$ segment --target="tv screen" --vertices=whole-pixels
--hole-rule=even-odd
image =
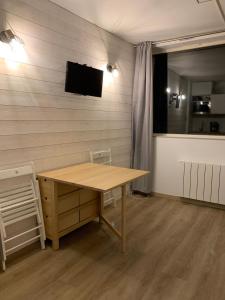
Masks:
[[[84,95],[88,95],[98,97],[102,97],[102,93],[103,71],[101,70],[90,67],[76,63],[75,63],[68,61],[67,64],[66,76],[65,89],[66,92],[74,93]]]

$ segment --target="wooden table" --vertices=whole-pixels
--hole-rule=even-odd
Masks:
[[[55,189],[56,183],[60,183],[99,192],[100,193],[98,214],[100,222],[104,222],[121,241],[122,252],[125,252],[126,246],[126,184],[149,173],[150,172],[138,170],[105,165],[89,163],[85,163],[83,164],[71,166],[38,174],[38,178],[42,195],[47,201],[47,197],[43,192],[43,183],[49,180],[53,184],[52,187],[53,194],[55,194]],[[121,212],[121,232],[114,228],[104,215],[104,205],[103,200],[104,193],[117,187],[122,187]],[[50,237],[53,241],[53,248],[57,249],[59,247],[58,243],[59,235],[57,235],[57,224],[54,224],[55,228],[51,237]],[[52,208],[56,214],[57,209],[54,204]],[[79,223],[83,226],[84,222]],[[66,235],[69,231],[65,231]]]

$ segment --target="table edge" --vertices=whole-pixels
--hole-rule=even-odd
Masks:
[[[65,181],[55,178],[38,174],[36,175],[38,180],[39,177],[40,178],[46,178],[50,180],[67,184],[76,186],[82,188],[84,188],[101,192],[105,192],[109,191],[118,187],[120,187],[129,183],[137,179],[142,178],[142,177],[147,175],[151,173],[149,171],[139,170],[147,173],[138,176],[130,180],[129,180],[117,185],[115,185],[112,187],[108,189],[101,189],[85,185],[80,184],[67,181]]]

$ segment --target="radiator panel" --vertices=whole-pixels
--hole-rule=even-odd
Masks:
[[[188,162],[184,164],[184,175],[183,173],[184,178],[183,183],[184,181],[183,190],[183,197],[189,198],[190,197],[190,193],[191,177],[191,163]]]
[[[219,203],[225,205],[225,167],[221,167],[220,178],[219,196]]]
[[[190,195],[189,197],[193,199],[196,199],[197,192],[198,178],[198,164],[196,163],[192,163],[191,166],[190,183]]]
[[[211,197],[212,183],[212,179],[213,171],[212,173],[213,168],[212,165],[208,165],[207,163],[206,167],[205,176],[205,184],[203,200],[209,202],[211,202]]]
[[[209,202],[222,204],[225,205],[225,165],[212,164],[208,163],[202,163],[186,161],[182,161],[180,164],[181,176],[183,179],[182,183],[183,185],[183,194],[180,196],[187,198]]]
[[[199,164],[198,171],[198,179],[197,194],[196,199],[203,201],[204,201],[204,196],[205,180],[204,181],[205,177],[206,168],[205,164]]]
[[[219,196],[220,180],[220,174],[221,166],[213,165],[213,169],[212,184],[211,198],[211,202],[215,203],[219,203]]]

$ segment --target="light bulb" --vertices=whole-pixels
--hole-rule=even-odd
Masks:
[[[10,58],[11,60],[11,49],[9,45],[10,44],[4,43],[0,41],[0,57],[5,59],[9,59]]]
[[[168,87],[167,86],[166,91],[169,95],[171,93],[171,89],[172,88]]]
[[[10,42],[9,44],[12,49],[14,52],[20,51],[25,48],[23,46],[23,45],[17,38],[13,38]]]
[[[181,97],[182,100],[185,100],[186,99],[186,95],[182,94]]]
[[[14,60],[18,62],[27,62],[27,56],[26,52],[24,48],[24,44],[17,38],[16,37],[12,39],[9,44],[11,48]]]
[[[108,69],[107,65],[103,65],[101,69],[104,71],[103,82],[104,86],[108,86],[112,83],[113,79],[112,77],[112,73],[108,71]]]
[[[112,71],[113,78],[114,77],[118,77],[119,76],[119,72],[117,68],[114,68]]]

